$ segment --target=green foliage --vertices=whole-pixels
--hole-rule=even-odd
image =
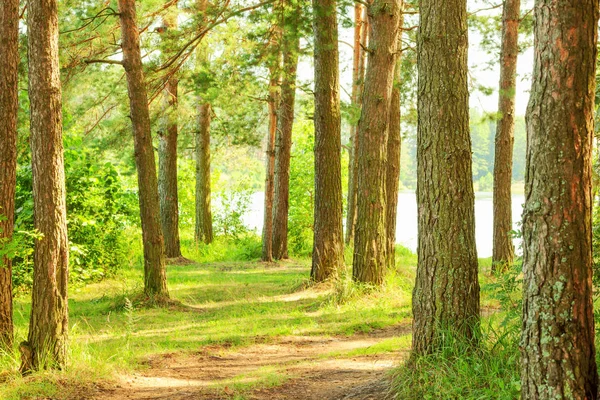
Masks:
[[[517,343],[518,332],[496,330],[491,324],[485,329],[486,333],[480,339],[481,345],[479,349],[473,350],[472,344],[458,339],[450,334],[445,334],[445,344],[439,352],[418,358],[398,369],[395,375],[392,389],[397,398],[418,400],[457,399],[473,400],[486,399],[499,399],[512,400],[520,397],[519,353]]]
[[[311,120],[297,119],[293,130],[294,143],[292,149],[292,160],[290,170],[290,185],[288,231],[288,244],[289,250],[294,256],[305,257],[310,256],[312,252],[313,236],[314,178],[314,127]]]
[[[223,190],[217,194],[214,208],[213,225],[215,234],[237,239],[248,232],[243,220],[243,216],[248,212],[250,204],[250,198],[252,194],[252,190],[241,187],[233,190]]]
[[[70,245],[70,278],[72,283],[82,283],[95,281],[112,274],[128,263],[130,239],[125,231],[129,228],[138,224],[136,215],[137,207],[137,197],[135,193],[124,190],[120,177],[115,167],[110,163],[102,163],[93,156],[90,150],[84,147],[81,139],[71,137],[66,139],[65,154],[65,172],[66,176],[68,232]],[[32,286],[33,261],[32,256],[35,237],[33,222],[32,176],[30,166],[19,166],[17,177],[16,202],[16,230],[19,250],[14,252],[13,282],[16,288]]]
[[[600,300],[600,208],[596,200],[593,209],[592,241],[593,271],[594,304],[597,304]],[[600,335],[600,308],[595,306],[594,313],[595,325],[597,336]]]

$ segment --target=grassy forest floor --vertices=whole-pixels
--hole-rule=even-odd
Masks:
[[[70,364],[67,371],[38,373],[24,378],[17,375],[18,357],[2,357],[3,384],[0,388],[0,399],[350,399],[382,399],[389,387],[390,373],[406,360],[411,342],[411,293],[417,256],[400,250],[397,270],[389,275],[384,289],[375,291],[357,287],[346,280],[334,286],[308,286],[309,261],[287,261],[274,264],[255,262],[211,262],[170,265],[168,269],[169,289],[173,302],[166,307],[157,307],[140,297],[142,277],[139,268],[122,271],[118,277],[70,290]],[[16,298],[15,315],[18,339],[25,338],[29,311],[29,299],[26,295]],[[487,313],[495,307],[493,301],[484,301]]]

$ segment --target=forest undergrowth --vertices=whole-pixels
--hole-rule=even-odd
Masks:
[[[177,354],[184,356],[217,346],[229,351],[246,349],[253,345],[275,343],[287,337],[350,337],[402,325],[410,332],[412,291],[417,256],[399,245],[396,250],[396,268],[388,273],[385,285],[379,289],[356,285],[345,273],[336,283],[312,286],[309,281],[310,260],[301,258],[277,263],[257,262],[260,241],[250,234],[234,241],[221,238],[211,245],[194,245],[192,240],[183,241],[185,255],[192,262],[168,266],[169,291],[174,301],[165,306],[158,306],[142,295],[141,249],[132,249],[132,266],[121,270],[114,277],[84,286],[73,286],[70,295],[70,343],[68,368],[64,371],[46,371],[23,377],[18,374],[19,357],[17,349],[1,358],[2,384],[0,394],[1,399],[75,399],[90,390],[116,381],[118,377],[143,372],[155,356]],[[478,350],[472,351],[471,344],[458,342],[448,333],[441,351],[397,366],[392,375],[392,396],[398,399],[483,398],[514,399],[520,395],[518,346],[520,323],[520,272],[518,266],[497,278],[490,278],[490,260],[480,260],[482,295],[482,324]],[[254,389],[279,387],[291,378],[273,366],[257,368],[249,380],[246,374],[228,381],[227,385],[215,384],[213,389],[227,398],[244,399]],[[410,333],[403,336],[390,338],[364,348],[319,354],[321,360],[334,360],[339,357],[370,354],[408,353],[410,349]],[[30,310],[27,293],[21,293],[15,300],[16,343],[25,339]]]

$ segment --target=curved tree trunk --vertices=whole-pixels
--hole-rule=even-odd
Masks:
[[[143,72],[140,48],[139,33],[136,20],[135,0],[118,0],[121,26],[123,57],[123,63],[126,73],[131,118],[133,130],[136,166],[138,177],[139,197],[144,253],[144,289],[146,294],[168,298],[165,263],[164,242],[160,220],[160,208],[154,151],[152,143],[148,103],[145,78]]]
[[[514,254],[514,246],[509,233],[512,229],[512,205],[511,190],[514,135],[515,103],[518,45],[518,33],[520,13],[520,0],[504,0],[503,13],[502,44],[500,59],[499,103],[498,110],[500,117],[497,123],[495,143],[493,204],[493,243],[492,272],[498,265],[502,269],[513,262]]]
[[[0,69],[1,73],[0,78],[0,248],[12,240],[14,224],[17,153],[18,72],[19,57],[18,44],[19,0],[0,0]],[[12,351],[13,337],[12,267],[12,261],[7,257],[0,257],[0,349]]]
[[[281,89],[281,94],[277,122],[277,131],[275,149],[275,171],[274,194],[273,223],[273,258],[278,260],[288,258],[288,221],[290,165],[295,100],[296,76],[299,53],[299,42],[300,36],[298,31],[301,15],[301,7],[294,1],[286,0],[285,21],[285,27],[282,38],[283,44],[282,48],[283,56],[283,75]]]
[[[597,0],[537,0],[535,8],[535,35],[533,81],[526,119],[528,138],[525,200],[523,224],[524,255],[523,260],[524,284],[523,323],[521,342],[521,367],[522,399],[598,399],[598,379],[594,341],[594,321],[592,297],[591,188],[592,147],[599,5]]]
[[[269,120],[267,148],[265,188],[264,219],[262,237],[262,261],[269,262],[273,261],[273,254],[272,250],[273,240],[273,209],[274,187],[275,161],[275,143],[277,127],[278,92],[280,83],[279,76],[280,65],[270,68],[269,98],[268,103]],[[281,60],[278,54],[276,60]]]
[[[31,0],[28,4],[27,16],[28,36],[30,116],[34,211],[34,227],[42,236],[35,241],[32,298],[32,308],[27,342],[21,343],[22,359],[21,372],[49,368],[65,368],[67,354],[68,314],[67,286],[68,282],[68,250],[65,181],[62,130],[62,105],[58,45],[58,6],[55,0]]]
[[[352,104],[357,109],[361,108],[362,89],[364,84],[364,80],[366,53],[362,48],[367,46],[368,18],[365,7],[361,4],[357,2],[355,6],[354,48],[353,51],[353,65]],[[357,132],[358,126],[354,124],[351,128],[349,148],[348,183],[347,206],[345,243],[348,245],[353,244],[357,209],[356,204],[357,196],[357,156],[358,143]]]
[[[388,127],[398,38],[400,32],[401,0],[375,0],[367,7],[370,19],[369,56],[364,87],[362,112],[358,127],[358,178],[357,217],[354,247],[353,276],[354,281],[378,285],[382,284],[387,264],[387,245],[385,225],[386,213],[386,188]]]
[[[467,75],[468,69],[467,59],[468,39],[466,0],[421,0],[419,4],[420,16],[420,29],[418,37],[418,133],[417,140],[418,260],[416,283],[413,294],[413,354],[427,354],[442,345],[442,333],[449,330],[459,337],[471,340],[475,338],[479,325],[479,293],[477,252],[475,246],[474,207]]]
[[[343,228],[342,224],[343,212],[341,177],[341,113],[340,115],[338,32],[336,0],[313,0],[315,47],[314,53],[315,67],[315,113],[314,117],[315,135],[315,187],[314,232],[311,279],[320,282],[337,277],[344,266],[343,241]]]
[[[169,258],[181,257],[179,230],[179,216],[177,179],[178,173],[177,169],[178,115],[177,107],[178,97],[178,79],[173,76],[168,81],[165,87],[163,105],[159,135],[159,159],[158,182],[161,222],[165,245],[165,255]],[[164,27],[166,31],[176,27],[177,13],[164,17]]]
[[[210,103],[204,103],[199,106],[198,111],[198,128],[196,136],[196,215],[195,240],[208,244],[212,243],[213,239],[211,204],[211,185],[210,162],[210,129],[212,109]]]
[[[399,50],[398,53],[395,68],[394,86],[392,92],[389,121],[389,127],[387,147],[386,198],[386,227],[387,249],[388,268],[395,268],[395,262],[396,227],[397,219],[398,198],[400,174],[401,142],[401,91],[400,87],[401,71],[401,54]],[[401,49],[401,32],[398,36],[398,49]],[[400,29],[403,25],[403,17],[401,14]]]

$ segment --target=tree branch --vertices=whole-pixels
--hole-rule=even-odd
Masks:
[[[191,52],[197,47],[198,43],[210,30],[234,17],[239,15],[245,12],[253,10],[275,2],[277,0],[266,0],[257,4],[239,9],[240,10],[233,11],[228,15],[220,18],[214,21],[189,41],[173,56],[164,64],[158,68],[158,71],[168,68],[174,64],[177,60],[189,47]]]
[[[124,62],[115,60],[97,59],[87,59],[82,61],[87,64],[99,63],[110,64],[123,65],[123,63]]]

